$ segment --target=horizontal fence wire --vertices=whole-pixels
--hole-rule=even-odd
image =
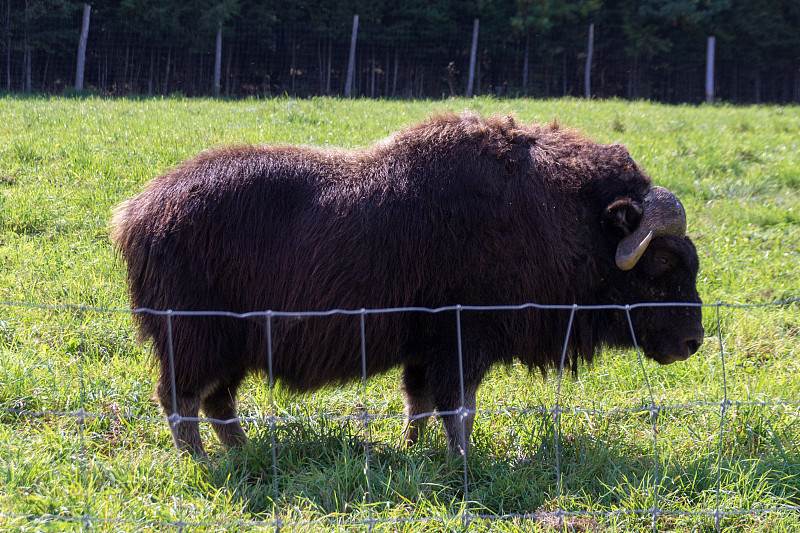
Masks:
[[[364,468],[368,517],[330,516],[306,520],[284,520],[278,507],[273,508],[273,519],[214,522],[187,520],[139,520],[122,517],[79,516],[0,512],[0,517],[7,519],[54,521],[69,524],[82,524],[87,530],[99,524],[174,529],[178,531],[200,527],[249,528],[266,528],[279,531],[284,527],[365,527],[370,531],[376,526],[459,522],[462,530],[469,530],[474,522],[519,520],[548,523],[563,530],[570,519],[609,519],[634,516],[650,518],[652,531],[659,531],[658,519],[664,517],[713,518],[715,530],[720,532],[722,518],[800,512],[800,505],[777,505],[754,508],[723,508],[721,489],[722,464],[726,418],[731,409],[790,407],[800,406],[800,399],[734,401],[729,399],[720,309],[752,309],[798,305],[800,296],[771,302],[745,304],[731,303],[698,304],[681,302],[616,305],[553,305],[533,303],[514,305],[458,305],[439,307],[403,307],[367,309],[335,309],[319,311],[279,311],[269,310],[245,312],[106,308],[72,304],[51,305],[22,302],[0,301],[0,307],[102,314],[150,314],[166,317],[169,342],[169,363],[173,406],[177,406],[171,318],[177,316],[224,317],[246,319],[259,318],[264,319],[268,357],[269,403],[275,407],[273,365],[272,320],[278,318],[326,317],[337,315],[359,316],[360,348],[362,377],[360,389],[364,408],[358,414],[341,414],[334,412],[318,412],[305,416],[288,415],[242,416],[228,419],[180,416],[177,411],[160,416],[146,416],[127,413],[96,413],[85,410],[86,398],[85,380],[81,366],[80,408],[76,410],[35,410],[7,407],[0,408],[0,416],[21,419],[61,418],[74,419],[78,427],[81,455],[87,460],[89,455],[85,441],[84,423],[88,420],[128,421],[153,423],[167,421],[171,426],[184,422],[227,424],[265,424],[269,429],[271,472],[275,489],[274,506],[279,502],[276,428],[279,424],[296,423],[305,424],[320,420],[336,423],[359,423],[366,434]],[[623,415],[649,415],[652,434],[653,467],[652,508],[599,510],[593,509],[563,509],[559,506],[554,511],[515,512],[496,514],[472,511],[481,503],[471,501],[467,458],[463,455],[463,504],[460,514],[413,517],[387,518],[375,517],[371,473],[371,425],[377,421],[407,419],[404,415],[396,413],[369,413],[367,405],[367,352],[364,321],[365,316],[409,312],[435,313],[455,312],[460,379],[460,405],[456,410],[418,413],[408,418],[412,421],[432,416],[458,415],[462,424],[475,415],[538,415],[553,421],[555,430],[553,438],[559,504],[563,498],[563,468],[561,464],[562,415],[586,415],[596,417],[611,417]],[[522,311],[526,309],[571,311],[562,351],[553,406],[509,407],[494,409],[470,409],[465,402],[461,317],[464,312]],[[656,402],[630,316],[631,310],[653,307],[700,307],[714,309],[719,357],[722,368],[723,395],[721,401],[702,401],[667,404]],[[648,402],[636,407],[601,409],[582,407],[566,407],[562,405],[562,381],[569,341],[573,328],[573,317],[577,311],[617,310],[626,313],[639,368],[646,382]],[[659,443],[658,418],[661,413],[699,409],[719,410],[718,451],[713,509],[683,510],[660,507]],[[90,461],[82,460],[80,466],[82,472],[89,467]]]

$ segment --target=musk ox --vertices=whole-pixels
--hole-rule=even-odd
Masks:
[[[519,124],[513,117],[443,114],[397,133],[372,146],[354,150],[284,146],[235,146],[207,151],[152,180],[140,194],[118,205],[111,223],[112,239],[127,264],[127,278],[133,307],[163,310],[281,311],[506,304],[630,304],[640,302],[676,302],[690,305],[633,308],[629,314],[638,345],[647,357],[663,364],[685,359],[697,350],[704,336],[696,284],[698,257],[692,241],[685,236],[686,218],[682,205],[670,191],[654,185],[621,144],[601,145],[559,125]],[[152,339],[162,373],[156,392],[165,411],[191,418],[171,426],[177,448],[205,455],[196,419],[201,409],[209,419],[235,419],[237,389],[247,373],[271,370],[274,377],[299,392],[362,378],[360,316],[243,318],[212,316],[172,316],[136,314],[141,339]],[[367,377],[401,365],[407,417],[406,442],[415,443],[426,425],[423,413],[441,412],[449,450],[466,454],[474,416],[476,388],[492,364],[519,361],[542,372],[559,366],[571,311],[529,308],[513,311],[412,312],[365,315],[364,331]],[[574,371],[580,359],[589,362],[602,347],[632,347],[633,341],[626,310],[577,311],[568,341],[566,365]],[[219,440],[229,447],[243,444],[247,437],[239,423],[211,422]],[[458,353],[463,363],[463,399]],[[170,360],[174,353],[174,387]]]

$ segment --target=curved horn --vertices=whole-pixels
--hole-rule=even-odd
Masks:
[[[630,270],[635,266],[646,249],[652,238],[662,236],[672,236],[681,237],[685,235],[686,227],[686,216],[684,208],[678,198],[668,189],[658,186],[651,186],[644,199],[642,219],[635,231],[621,240],[616,251],[616,264],[622,270]]]

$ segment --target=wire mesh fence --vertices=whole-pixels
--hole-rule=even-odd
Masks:
[[[550,28],[518,28],[513,13],[484,14],[479,31],[473,35],[473,19],[478,13],[418,20],[416,11],[362,16],[354,34],[352,15],[308,20],[293,13],[254,13],[216,24],[207,13],[193,13],[193,6],[175,7],[176,13],[156,11],[126,12],[124,7],[98,5],[93,8],[86,35],[85,62],[79,86],[106,95],[225,95],[238,97],[279,95],[437,98],[479,94],[540,97],[585,96],[698,103],[706,99],[707,38],[716,32],[715,97],[732,102],[800,102],[800,73],[792,21],[796,10],[787,8],[787,18],[767,21],[756,32],[775,31],[768,38],[748,37],[738,15],[729,13],[705,30],[699,24],[651,18],[626,7],[615,11],[615,7],[561,21],[553,20]],[[76,52],[82,27],[81,13],[78,5],[32,14],[8,11],[0,41],[3,88],[7,91],[60,93],[76,87]],[[774,16],[769,8],[753,7]],[[475,58],[470,54],[475,36]]]
[[[659,306],[684,306],[692,304],[637,304],[621,306],[540,305],[465,306],[340,310],[305,312],[258,311],[247,313],[138,309],[131,312],[159,315],[169,324],[176,317],[221,317],[264,322],[270,362],[265,411],[252,411],[230,420],[180,416],[176,409],[161,415],[92,409],[106,391],[85,374],[81,356],[72,361],[76,366],[77,410],[40,410],[11,402],[0,408],[2,422],[17,426],[46,426],[53,420],[72,420],[76,468],[86,480],[104,476],[104,467],[87,435],[92,424],[158,425],[191,422],[226,424],[243,423],[252,429],[264,481],[262,506],[249,519],[216,521],[189,505],[174,504],[169,517],[150,519],[104,514],[101,506],[92,510],[92,483],[87,481],[77,503],[66,496],[61,509],[46,513],[0,512],[5,519],[59,523],[87,529],[99,526],[185,530],[206,529],[300,530],[307,528],[401,529],[419,524],[447,529],[482,530],[500,522],[512,526],[592,531],[636,521],[640,530],[673,531],[676,519],[695,521],[716,532],[742,526],[734,521],[748,517],[793,516],[800,512],[800,423],[800,398],[763,396],[741,375],[753,358],[781,356],[762,346],[744,347],[739,333],[745,320],[773,321],[789,335],[796,335],[796,310],[800,297],[764,304],[704,304],[708,334],[706,339],[707,379],[715,387],[688,401],[674,400],[666,377],[645,364],[630,317],[635,309]],[[389,515],[380,511],[403,492],[386,478],[387,455],[394,446],[375,438],[379,426],[388,424],[394,433],[406,423],[400,412],[374,412],[367,377],[369,350],[365,334],[368,318],[379,314],[443,313],[455,316],[459,368],[463,368],[462,316],[473,312],[524,312],[527,308],[571,313],[567,331],[554,333],[565,337],[562,358],[547,400],[535,405],[507,402],[470,409],[464,402],[463,374],[460,378],[462,402],[455,412],[425,412],[411,418],[456,414],[464,424],[472,414],[491,421],[474,438],[490,442],[498,456],[510,453],[517,457],[450,456],[453,513],[427,513],[409,506],[404,513]],[[288,412],[276,398],[276,381],[272,374],[272,325],[273,320],[341,316],[354,316],[359,331],[362,380],[351,391],[351,407],[329,412]],[[575,315],[613,309],[627,316],[636,357],[630,362],[641,380],[637,399],[625,405],[605,405],[603,397],[582,398],[576,381],[565,376],[567,348]],[[315,432],[307,428],[328,428],[340,447],[356,451],[351,455],[337,450],[331,462],[358,461],[352,490],[337,495],[342,499],[353,498],[358,504],[347,511],[320,515],[299,514],[286,503],[296,465],[308,451],[301,443]],[[537,509],[518,506],[510,493],[504,506],[482,501],[492,481],[480,475],[481,462],[500,460],[545,478],[548,495]],[[582,461],[600,461],[596,468],[607,473],[637,461],[642,500],[610,499],[610,503],[594,505],[591,495],[580,498],[581,486],[593,483],[591,475],[575,466]],[[26,311],[85,316],[123,315],[132,311],[76,306],[31,305],[4,302],[3,314]],[[732,489],[747,468],[761,468],[759,482],[778,476],[771,489],[752,502]],[[681,501],[681,477],[704,475],[709,478],[699,483],[703,497],[691,505]],[[703,448],[711,450],[709,464],[694,470],[676,458]],[[587,448],[615,448],[616,443],[631,451],[604,456],[587,453]],[[605,385],[610,389],[629,387],[627,374],[619,373]],[[600,440],[594,443],[583,425],[602,427]],[[618,488],[606,485],[604,500]],[[630,418],[639,422],[632,426],[620,422]],[[737,372],[731,371],[731,358],[736,362]],[[637,483],[621,477],[619,483]],[[616,478],[606,475],[606,484]]]

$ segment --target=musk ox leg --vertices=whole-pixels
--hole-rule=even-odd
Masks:
[[[438,389],[435,395],[437,409],[441,412],[451,412],[441,416],[446,434],[448,452],[459,455],[466,455],[469,450],[469,442],[474,423],[476,404],[477,383],[473,385],[464,384],[464,399],[463,406],[460,397],[460,388]]]
[[[423,434],[429,417],[425,413],[433,412],[434,404],[426,378],[427,371],[425,366],[408,364],[403,367],[402,383],[405,394],[405,411],[407,426],[404,443],[408,446],[415,444]]]
[[[175,446],[180,452],[187,452],[198,458],[205,458],[206,454],[201,440],[198,421],[195,419],[199,416],[200,400],[197,396],[186,396],[178,394],[176,398],[178,404],[174,406],[168,376],[166,380],[162,377],[157,389],[157,395],[164,411],[169,420],[171,430]],[[175,413],[180,414],[180,419],[172,419]],[[191,418],[195,420],[187,420],[183,418]]]
[[[237,417],[236,398],[238,382],[234,385],[220,385],[202,400],[202,410],[208,418],[220,420],[220,422],[211,421],[211,425],[220,441],[228,448],[241,447],[248,442],[246,434]]]
[[[436,408],[440,414],[446,433],[448,452],[465,456],[469,450],[469,442],[474,423],[476,404],[476,394],[478,387],[490,365],[491,360],[478,348],[469,349],[469,345],[478,345],[466,337],[464,340],[462,368],[463,376],[460,376],[458,359],[454,358],[439,357],[429,368],[428,378]]]

